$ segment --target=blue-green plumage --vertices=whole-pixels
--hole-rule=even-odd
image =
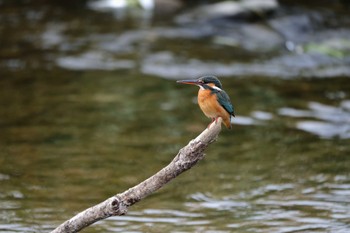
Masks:
[[[221,106],[225,107],[224,108],[230,115],[235,116],[234,112],[234,108],[232,105],[229,97],[225,91],[221,89],[222,87],[221,83],[216,77],[212,76],[205,76],[200,78],[204,83],[202,86],[204,89],[208,89],[212,92],[211,93],[216,95],[217,97],[217,99]],[[210,86],[207,84],[205,83],[214,83],[215,86],[214,87]]]
[[[219,102],[221,106],[223,106],[228,113],[233,116],[235,116],[234,112],[234,108],[231,103],[229,97],[225,91],[224,90],[218,91],[214,90],[217,92],[213,92],[216,94],[218,102]]]
[[[198,94],[198,103],[201,109],[206,116],[212,119],[212,122],[217,120],[219,116],[221,117],[225,126],[230,129],[232,123],[232,119],[235,115],[234,110],[229,97],[226,92],[222,89],[222,85],[220,81],[214,76],[203,76],[196,80],[183,80],[177,81],[180,83],[196,85],[200,87]]]

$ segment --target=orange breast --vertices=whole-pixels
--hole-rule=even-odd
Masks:
[[[215,94],[211,94],[211,90],[206,90],[200,89],[198,93],[198,103],[201,109],[206,116],[210,118],[215,118],[220,117],[222,118],[224,123],[227,128],[231,128],[230,117],[230,115],[218,102]]]

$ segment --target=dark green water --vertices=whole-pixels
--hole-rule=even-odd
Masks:
[[[175,81],[143,72],[142,56],[160,51],[184,51],[182,56],[203,56],[203,60],[227,49],[210,44],[207,38],[196,40],[167,39],[126,48],[111,49],[109,55],[119,60],[138,61],[130,67],[116,68],[70,69],[60,66],[59,58],[98,50],[99,37],[118,38],[139,25],[128,19],[113,22],[113,16],[82,9],[23,5],[3,7],[1,31],[0,64],[0,232],[47,232],[75,214],[137,184],[152,175],[171,161],[178,151],[205,128],[209,122],[193,101],[198,88],[178,85]],[[328,79],[304,78],[284,79],[254,76],[242,77],[229,75],[222,78],[224,88],[230,96],[237,113],[237,121],[232,130],[223,129],[217,142],[211,145],[204,160],[156,193],[132,207],[126,216],[110,218],[88,228],[83,232],[350,232],[350,142],[349,138],[350,110],[349,103],[350,83],[348,77],[335,77]],[[43,35],[51,26],[53,31],[62,26],[62,32],[49,34],[52,42],[46,44]],[[173,24],[160,20],[153,27]],[[192,78],[175,75],[175,79]],[[169,65],[169,73],[177,69]]]

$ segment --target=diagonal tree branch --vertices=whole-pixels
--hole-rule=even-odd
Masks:
[[[221,130],[222,119],[218,118],[217,122],[213,123],[198,136],[189,142],[189,144],[182,148],[175,157],[169,164],[154,175],[137,185],[129,189],[124,192],[111,197],[100,203],[81,212],[63,223],[50,233],[69,233],[78,232],[84,228],[98,221],[112,216],[125,215],[129,207],[156,191],[185,171],[191,168],[200,160],[204,157],[204,152],[208,145],[215,141]]]

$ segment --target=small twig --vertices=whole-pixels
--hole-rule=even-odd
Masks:
[[[175,157],[169,164],[154,175],[137,185],[120,194],[117,194],[100,203],[81,212],[72,218],[66,221],[56,228],[50,233],[67,233],[78,232],[84,228],[100,220],[113,216],[123,215],[127,213],[128,207],[136,203],[162,187],[167,183],[185,171],[191,168],[200,160],[204,157],[204,151],[208,145],[215,141],[221,130],[222,119],[218,118],[217,122],[210,125],[210,127],[203,131],[198,137],[191,141],[190,141],[188,145],[181,149]]]

